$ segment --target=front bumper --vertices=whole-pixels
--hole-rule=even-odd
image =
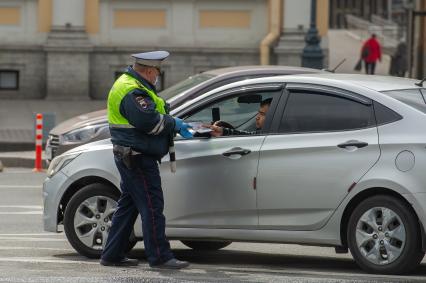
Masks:
[[[58,217],[58,210],[60,201],[62,197],[62,193],[66,185],[69,180],[69,178],[61,172],[57,172],[54,176],[50,178],[46,178],[43,184],[43,202],[44,206],[43,213],[43,226],[45,231],[52,232],[58,232],[58,225],[57,221]]]

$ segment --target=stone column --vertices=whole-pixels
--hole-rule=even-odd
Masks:
[[[53,5],[52,28],[48,36],[44,49],[46,52],[47,64],[47,99],[73,99],[78,100],[90,98],[89,88],[90,70],[90,54],[93,49],[85,29],[85,0],[54,0]]]
[[[304,39],[305,33],[309,25],[310,1],[306,0],[292,1],[294,0],[284,0],[283,11],[283,20],[282,33],[277,45],[274,49],[275,60],[277,65],[297,66],[301,66],[301,54],[305,44]]]

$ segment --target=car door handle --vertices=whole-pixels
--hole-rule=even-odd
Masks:
[[[368,146],[368,143],[354,140],[353,140],[342,143],[338,145],[336,145],[340,148],[354,147],[361,148]]]
[[[235,147],[221,154],[224,155],[222,156],[228,157],[232,155],[242,155],[240,156],[246,155],[252,152],[248,149],[244,149],[239,147]]]

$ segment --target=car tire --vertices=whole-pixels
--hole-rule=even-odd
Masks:
[[[100,258],[102,251],[102,246],[106,240],[111,222],[113,211],[112,203],[116,206],[120,193],[106,184],[96,183],[85,186],[74,195],[70,200],[66,208],[64,216],[64,230],[67,238],[74,249],[80,254],[89,258]],[[130,251],[136,245],[137,241],[133,232],[126,251]],[[82,225],[76,225],[75,223],[80,220],[79,215],[86,217]],[[83,203],[92,204],[96,203],[96,207],[92,206],[89,208]],[[93,232],[93,239],[84,235],[92,235]],[[106,208],[110,208],[107,213]],[[96,223],[96,229],[94,226]]]
[[[211,251],[218,250],[230,245],[233,241],[200,241],[182,240],[181,242],[188,247],[194,250],[201,251]]]
[[[394,197],[386,195],[378,195],[369,198],[363,201],[353,210],[348,223],[347,239],[350,251],[357,264],[366,271],[371,273],[390,274],[401,274],[406,273],[416,268],[423,258],[424,254],[421,244],[421,234],[419,224],[415,213],[402,201]]]

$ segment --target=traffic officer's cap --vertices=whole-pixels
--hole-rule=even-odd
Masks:
[[[131,55],[136,61],[137,64],[146,66],[159,68],[161,64],[161,62],[167,58],[170,54],[169,52],[165,51],[154,51],[150,52],[146,52],[134,54]]]

